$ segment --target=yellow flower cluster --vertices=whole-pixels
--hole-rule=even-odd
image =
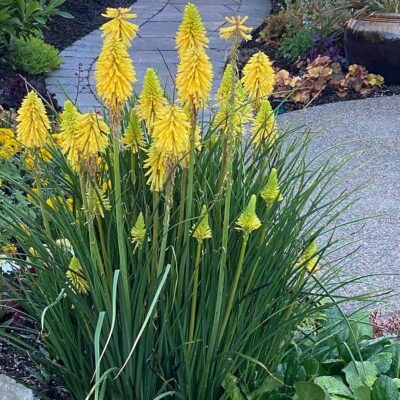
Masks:
[[[73,256],[71,260],[67,271],[66,276],[72,285],[73,289],[80,293],[86,295],[89,291],[89,286],[87,281],[84,276],[83,270],[79,260],[77,257]]]
[[[318,272],[317,264],[319,260],[318,252],[318,248],[316,240],[314,239],[307,247],[303,252],[299,258],[298,262],[296,263],[296,267],[305,267],[309,273],[314,273]]]
[[[268,207],[272,206],[275,201],[279,202],[283,200],[283,197],[281,193],[279,184],[277,171],[276,168],[272,168],[269,175],[267,182],[262,191],[261,196],[266,203]]]
[[[136,245],[136,248],[140,249],[142,246],[146,233],[146,228],[143,215],[141,211],[140,213],[133,228],[131,230],[131,242]]]
[[[20,149],[20,144],[15,138],[14,132],[8,128],[0,128],[0,158],[7,161],[11,159]]]
[[[239,217],[237,221],[237,229],[243,231],[244,235],[247,235],[257,229],[261,226],[261,222],[256,213],[256,196],[252,195],[247,206],[243,212]]]
[[[244,25],[248,18],[246,15],[245,17],[237,16],[236,18],[234,16],[230,17],[226,17],[226,21],[230,24],[228,26],[220,28],[220,35],[222,39],[228,40],[241,37],[246,41],[251,40],[251,36],[248,32],[252,32],[252,28]]]
[[[147,129],[151,131],[154,125],[154,123],[157,119],[161,111],[167,102],[163,94],[163,91],[156,73],[152,68],[148,68],[145,73],[142,90],[138,100],[137,112],[139,117],[146,122]]]
[[[100,28],[103,32],[105,38],[101,52],[96,66],[95,75],[98,93],[103,99],[111,112],[120,113],[124,104],[131,95],[133,90],[132,85],[136,80],[136,74],[133,67],[132,61],[128,53],[128,49],[131,39],[136,36],[138,26],[126,20],[134,17],[135,19],[136,14],[130,13],[130,8],[108,8],[104,16],[111,19]]]
[[[200,222],[193,227],[193,231],[192,236],[198,240],[200,242],[206,239],[212,238],[212,232],[209,223],[207,208],[204,204],[201,213]]]
[[[8,243],[3,246],[2,247],[2,251],[7,254],[16,254],[17,250],[17,248],[14,244],[10,243]]]
[[[50,128],[50,122],[48,118],[43,104],[41,100],[35,92],[30,91],[24,99],[18,113],[17,119],[18,123],[17,130],[17,140],[23,145],[28,148],[40,148],[46,145],[49,135],[48,131]]]
[[[180,58],[184,56],[187,50],[193,47],[198,48],[202,48],[206,47],[209,41],[206,35],[206,31],[204,27],[198,10],[196,6],[192,3],[188,3],[185,7],[182,22],[178,30],[176,38],[176,47]]]
[[[134,154],[138,153],[140,148],[144,148],[146,144],[144,136],[139,121],[135,108],[132,108],[130,112],[130,117],[122,139],[121,141],[125,148],[129,148]]]
[[[264,100],[261,104],[260,108],[253,122],[252,129],[252,141],[254,145],[258,145],[265,144],[270,145],[274,143],[277,135],[277,132],[275,119],[275,115],[270,104],[268,100]]]

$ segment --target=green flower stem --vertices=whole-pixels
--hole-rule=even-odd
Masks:
[[[112,273],[108,259],[106,244],[104,232],[102,222],[100,219],[97,219],[98,229],[100,239],[101,251],[105,266],[107,270],[107,277],[111,279],[112,275]]]
[[[136,164],[136,154],[131,151],[130,158],[130,176],[133,189],[136,184],[136,176],[135,172]],[[133,190],[132,195],[132,204],[133,220],[136,220],[137,217],[136,208],[135,191]]]
[[[46,209],[46,205],[44,199],[40,174],[40,169],[38,161],[37,156],[35,153],[33,156],[33,167],[32,171],[39,199],[40,207],[44,225],[45,231],[48,237],[51,238],[51,230],[48,215]]]
[[[243,239],[237,266],[232,284],[231,290],[226,309],[225,314],[220,333],[220,338],[222,338],[228,322],[233,306],[236,294],[241,273],[243,267],[244,259],[245,254],[249,236],[249,234],[245,232]]]
[[[199,271],[201,256],[201,252],[202,242],[203,241],[199,240],[197,246],[195,262],[195,267],[193,281],[193,290],[191,306],[191,311],[189,331],[188,340],[189,343],[193,341],[195,324],[196,315],[197,299],[198,289],[199,275]]]
[[[173,181],[174,177],[172,176],[169,181],[167,185],[166,194],[166,198],[164,215],[163,224],[163,231],[161,244],[159,261],[157,267],[157,277],[158,279],[163,270],[166,250],[167,245],[168,233],[170,220],[170,216],[173,200]]]
[[[158,251],[159,245],[158,241],[159,229],[159,217],[160,219],[159,210],[159,204],[160,196],[158,192],[153,192],[153,228],[152,237],[153,257],[152,269],[153,273],[152,276],[155,277],[156,272],[158,264]]]
[[[119,266],[121,272],[123,291],[124,292],[126,320],[132,322],[131,315],[129,281],[129,277],[127,263],[126,247],[124,231],[124,221],[122,211],[122,197],[121,186],[120,163],[120,144],[119,140],[120,124],[119,115],[113,114],[111,118],[113,137],[113,156],[114,182],[115,204],[116,214],[117,236],[119,256],[120,265]]]
[[[179,224],[177,234],[177,241],[179,242],[182,235],[184,225],[185,205],[186,191],[187,187],[188,173],[188,169],[184,168],[182,172],[180,190],[180,206],[178,224]]]

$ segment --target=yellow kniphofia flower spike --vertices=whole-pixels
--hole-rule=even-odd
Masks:
[[[136,74],[131,60],[126,47],[120,41],[113,38],[107,38],[104,43],[96,65],[95,75],[96,81],[97,93],[102,97],[108,108],[114,112],[119,112],[126,101],[131,95],[133,90],[132,85],[136,80]]]
[[[77,121],[79,114],[76,106],[72,102],[68,100],[64,105],[64,112],[60,115],[61,121],[61,131],[60,138],[61,142],[60,146],[63,153],[72,167],[76,172],[80,172],[80,160],[79,151],[76,143],[77,141],[78,128]]]
[[[220,37],[226,40],[230,40],[232,38],[237,37],[237,38],[241,37],[247,41],[252,39],[251,35],[247,32],[251,32],[253,28],[245,26],[244,23],[248,20],[248,16],[243,17],[239,16],[235,17],[233,16],[231,17],[225,17],[226,20],[230,25],[220,28]]]
[[[313,273],[319,272],[317,267],[316,269],[316,265],[319,259],[319,256],[317,255],[318,249],[317,243],[315,239],[308,245],[308,246],[304,251],[299,258],[298,262],[296,263],[296,267],[300,267],[305,266],[308,272]]]
[[[182,108],[176,105],[168,105],[161,112],[159,118],[154,127],[153,137],[155,141],[155,145],[161,154],[175,161],[180,157],[189,151],[189,132],[190,126],[187,115]]]
[[[281,193],[279,184],[277,171],[276,168],[272,168],[269,175],[267,182],[263,189],[262,188],[261,196],[268,206],[271,206],[275,201],[279,202],[283,200],[283,197]]]
[[[274,144],[277,134],[277,130],[276,126],[275,115],[270,104],[269,100],[264,100],[261,105],[256,117],[253,122],[252,129],[252,143],[256,146],[264,144],[269,145]]]
[[[243,231],[245,235],[250,233],[255,230],[256,230],[261,226],[261,222],[256,213],[256,196],[252,195],[249,202],[247,206],[243,212],[238,219],[236,225],[237,225],[237,229]]]
[[[243,74],[242,81],[245,92],[253,101],[263,101],[273,92],[275,81],[275,73],[270,60],[266,54],[260,51],[251,57],[243,69]]]
[[[121,141],[125,148],[131,149],[134,154],[138,153],[140,148],[144,148],[146,145],[145,139],[143,133],[135,108],[132,108],[130,112],[130,117],[122,138]]]
[[[185,7],[183,15],[182,23],[179,27],[176,37],[176,47],[180,58],[185,54],[188,49],[192,47],[201,48],[207,47],[209,41],[206,35],[206,31],[204,27],[198,10],[196,6],[192,3],[188,3]]]
[[[146,71],[143,82],[143,87],[138,100],[137,112],[140,119],[145,120],[147,129],[152,129],[155,121],[157,120],[160,113],[162,109],[163,109],[167,102],[164,96],[158,77],[156,73],[152,68],[148,68]]]
[[[164,186],[167,176],[167,159],[165,155],[160,151],[155,142],[154,141],[150,148],[148,153],[148,157],[144,163],[144,167],[149,170],[145,174],[146,177],[148,177],[147,183],[152,191],[160,192]]]
[[[66,276],[72,285],[75,290],[79,293],[83,294],[87,294],[89,290],[89,286],[84,276],[83,270],[79,261],[78,257],[73,256],[71,260],[67,271]]]
[[[193,227],[194,231],[193,230],[192,236],[198,240],[198,241],[202,241],[206,239],[212,238],[212,232],[209,223],[207,208],[204,204],[201,213],[200,222]]]
[[[212,86],[212,77],[213,79],[212,65],[204,49],[202,48],[191,47],[186,52],[181,59],[178,69],[176,81],[176,85],[180,101],[185,104],[190,104],[198,108],[203,106],[209,97]]]
[[[131,240],[132,244],[135,244],[135,249],[137,248],[141,249],[143,242],[145,239],[146,232],[146,228],[144,218],[142,213],[141,211],[136,221],[134,226],[131,230]]]
[[[104,152],[109,142],[108,135],[110,130],[106,123],[102,121],[101,117],[97,114],[93,112],[79,115],[77,121],[78,131],[76,143],[78,149],[81,155],[83,161],[92,157]]]
[[[20,108],[19,108],[16,120],[18,121],[17,130],[17,140],[23,145],[29,148],[39,148],[45,146],[49,135],[50,123],[46,113],[45,108],[41,100],[35,92],[31,90],[24,99]]]
[[[111,20],[103,24],[100,28],[103,32],[101,36],[119,40],[126,46],[130,46],[130,41],[136,36],[139,26],[126,20],[136,18],[138,16],[134,13],[130,13],[131,9],[129,8],[107,8],[106,13],[101,16],[111,19]]]

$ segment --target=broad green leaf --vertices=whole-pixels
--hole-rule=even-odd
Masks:
[[[378,373],[377,367],[373,363],[368,361],[362,362],[355,361],[357,362],[351,362],[342,370],[345,374],[347,383],[349,384],[351,390],[354,390],[358,387],[366,385],[370,387],[373,385],[377,377]]]
[[[254,400],[258,399],[258,397],[266,393],[272,392],[274,390],[282,386],[283,382],[272,376],[268,376],[263,382],[259,388],[247,396],[249,400]]]
[[[399,392],[396,384],[392,379],[385,375],[378,378],[375,382],[372,388],[372,395],[371,400],[399,400]]]
[[[318,374],[319,368],[319,363],[317,359],[313,358],[305,361],[303,365],[308,379],[312,379]]]
[[[297,400],[329,400],[330,398],[328,394],[319,386],[313,383],[305,381],[300,381],[293,384],[296,391]]]
[[[392,353],[388,352],[383,352],[376,354],[369,358],[368,361],[373,362],[377,368],[379,374],[383,374],[389,371],[392,364]]]
[[[394,342],[391,347],[392,359],[392,363],[390,371],[390,376],[392,376],[396,378],[400,378],[400,342]]]
[[[343,381],[340,377],[332,376],[322,376],[316,378],[313,382],[322,388],[331,395],[336,395],[343,396],[352,397],[352,394],[350,390]]]
[[[371,389],[365,386],[360,386],[354,390],[354,396],[355,400],[371,400]]]

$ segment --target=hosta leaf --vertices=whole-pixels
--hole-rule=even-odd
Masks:
[[[354,396],[355,400],[371,400],[371,389],[365,386],[363,386],[356,388],[354,391]]]
[[[313,383],[305,381],[300,381],[293,384],[296,391],[296,400],[329,400],[330,398],[328,394],[319,386]]]
[[[378,378],[375,382],[372,388],[372,395],[371,400],[399,400],[399,392],[396,384],[392,379],[387,376],[383,375]]]
[[[374,355],[368,359],[368,361],[373,362],[377,368],[379,374],[380,373],[381,374],[385,373],[389,371],[392,364],[392,353],[388,352],[383,352]]]
[[[343,381],[340,377],[332,376],[323,376],[315,378],[314,383],[322,388],[331,395],[331,394],[336,395],[343,396],[352,397],[352,394],[350,390]]]
[[[358,387],[366,385],[366,386],[371,387],[374,383],[378,374],[377,367],[373,363],[368,361],[362,362],[355,361],[357,362],[351,362],[342,370],[345,374],[347,383],[349,384],[351,390],[354,390]]]

